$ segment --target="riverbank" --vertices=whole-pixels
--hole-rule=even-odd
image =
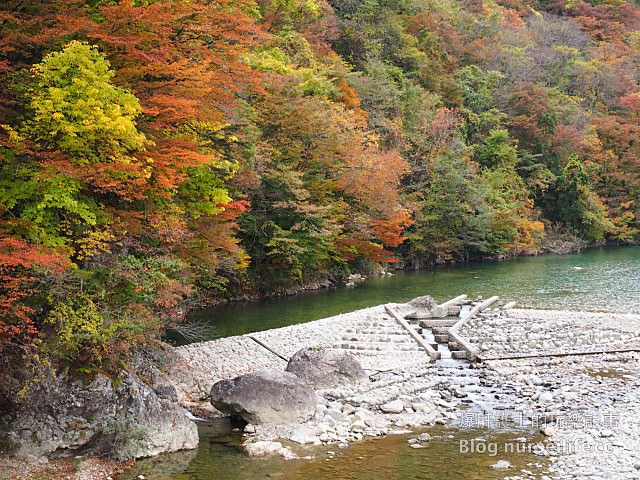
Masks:
[[[11,460],[0,457],[0,479],[7,480],[108,480],[131,469],[134,465],[134,461],[124,462],[94,456],[80,456],[82,457],[52,459],[45,463],[35,463]]]
[[[463,428],[508,428],[521,438],[510,449],[528,448],[551,466],[535,473],[528,467],[516,472],[507,467],[505,472],[512,478],[574,478],[572,469],[596,469],[614,447],[633,452],[639,438],[631,433],[636,425],[616,431],[613,421],[636,413],[629,405],[638,398],[635,391],[640,381],[637,352],[613,353],[619,350],[640,350],[640,316],[631,314],[598,312],[581,312],[515,309],[507,311],[491,310],[477,316],[460,329],[461,334],[486,359],[481,363],[445,360],[389,370],[374,368],[374,361],[364,355],[371,382],[365,387],[340,388],[321,391],[316,414],[310,422],[296,426],[247,425],[245,447],[254,454],[265,453],[252,447],[257,444],[263,450],[273,448],[288,459],[308,456],[308,445],[334,445],[345,448],[366,438],[423,428],[429,425],[457,425]],[[317,345],[321,348],[345,347],[346,338],[355,342],[376,333],[355,322],[344,328],[342,323],[366,319],[380,323],[381,308],[377,307],[337,317],[257,334],[257,339],[271,350],[287,358],[300,345]],[[613,475],[593,478],[617,478],[619,474],[629,475],[638,458],[633,456],[610,466]],[[217,352],[209,351],[205,358],[228,358],[231,352],[238,354],[241,342]],[[250,359],[256,360],[255,352],[247,352],[235,362],[251,369]],[[429,439],[417,437],[412,448],[429,448]],[[547,439],[532,444],[532,433],[543,432]],[[197,344],[182,349],[196,359]],[[400,344],[394,350],[402,355],[413,355]],[[203,395],[209,386],[202,377],[198,384]],[[597,355],[585,354],[599,349],[611,352]],[[280,359],[270,366],[283,368],[285,362]],[[501,449],[509,445],[496,445],[496,463]],[[398,310],[407,312],[406,306],[394,305]],[[208,343],[220,346],[229,340]],[[354,354],[365,352],[354,346]],[[259,348],[255,341],[250,348]]]
[[[429,271],[447,266],[474,265],[495,262],[501,262],[521,258],[543,255],[567,255],[577,253],[585,250],[606,248],[607,246],[601,242],[591,244],[579,239],[567,232],[551,229],[538,250],[506,254],[478,258],[470,259],[455,258],[442,263],[430,263],[417,268],[406,265],[398,265],[391,267],[356,272],[342,276],[327,275],[305,281],[300,284],[265,292],[254,291],[237,293],[227,297],[207,296],[198,299],[190,308],[189,314],[231,303],[256,302],[272,298],[289,297],[319,290],[344,287],[345,285],[351,287],[369,278],[384,277],[403,272]]]

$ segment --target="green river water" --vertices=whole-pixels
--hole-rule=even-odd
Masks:
[[[403,302],[421,295],[430,295],[440,302],[463,293],[473,297],[498,295],[505,300],[516,300],[519,306],[582,310],[603,310],[640,311],[640,248],[630,247],[586,251],[571,255],[547,255],[517,258],[501,262],[491,262],[443,267],[421,272],[400,272],[391,277],[372,278],[354,288],[324,289],[290,297],[276,298],[250,303],[235,303],[200,312],[192,317],[197,320],[205,322],[212,327],[206,339],[237,335],[310,321],[388,302]]]
[[[402,302],[427,293],[441,301],[463,293],[473,297],[497,295],[506,300],[515,300],[522,306],[584,310],[640,311],[640,247],[585,251],[575,255],[527,257],[501,262],[445,267],[423,272],[399,273],[392,277],[371,279],[353,288],[340,288],[307,293],[302,295],[247,304],[233,304],[198,313],[194,319],[211,325],[208,338],[241,334],[309,321],[387,302]],[[248,480],[252,479],[411,480],[415,479],[462,480],[503,479],[510,472],[498,472],[488,468],[499,459],[509,459],[518,470],[525,468],[535,472],[544,472],[546,460],[527,451],[506,452],[499,450],[495,456],[486,451],[467,452],[460,449],[461,442],[479,439],[500,446],[512,445],[514,437],[524,437],[531,444],[540,440],[532,430],[509,431],[477,430],[436,427],[425,430],[434,437],[425,449],[410,448],[407,441],[413,435],[390,435],[385,438],[361,441],[342,451],[335,446],[313,447],[306,452],[313,460],[286,461],[281,459],[247,458],[238,447],[242,440],[241,434],[219,423],[200,426],[201,442],[197,450],[140,461],[132,471],[120,476],[118,480],[130,480],[142,475],[149,479],[170,480]]]

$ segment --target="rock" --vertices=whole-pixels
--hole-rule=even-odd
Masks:
[[[294,374],[315,388],[319,389],[330,388],[338,386],[364,383],[368,381],[368,376],[355,356],[346,352],[316,348],[304,348],[295,353],[289,361],[286,371]]]
[[[538,386],[542,385],[543,381],[539,376],[535,375],[531,375],[529,378],[529,382],[533,385]]]
[[[601,431],[600,430],[599,434],[601,438],[610,438],[615,436],[615,432],[613,430],[607,429],[605,429]]]
[[[510,461],[504,460],[500,460],[495,464],[490,466],[490,468],[501,471],[509,469],[513,467],[513,466]]]
[[[380,409],[385,413],[399,414],[399,413],[403,412],[404,408],[404,403],[400,400],[394,400],[392,401],[387,403],[380,406]]]
[[[300,378],[288,372],[262,370],[230,379],[222,380],[214,384],[211,390],[211,404],[223,413],[240,416],[246,421],[253,424],[275,423],[282,424],[301,423],[311,418],[316,413],[316,395],[312,388]]]
[[[428,295],[417,297],[407,303],[413,307],[419,307],[423,308],[432,309],[439,305],[438,304],[433,297]]]
[[[350,404],[347,403],[342,406],[342,412],[344,415],[348,415],[355,412],[356,411],[356,407],[355,407]]]
[[[543,456],[547,457],[549,454],[548,450],[546,449],[542,443],[536,443],[532,448],[532,452],[534,455]]]
[[[553,395],[551,392],[545,391],[540,394],[538,398],[538,402],[543,403],[547,403],[553,401]]]
[[[248,441],[243,444],[245,450],[249,457],[278,455],[288,460],[299,458],[291,449],[284,447],[280,442],[262,441]]]
[[[289,437],[290,440],[297,443],[302,444],[317,443],[318,439],[315,434],[314,429],[310,427],[305,425],[301,425],[300,427],[296,428],[293,432]]]
[[[542,432],[545,436],[550,437],[556,434],[559,430],[557,426],[552,425],[548,425],[541,428],[541,434]]]
[[[328,418],[327,417],[332,419],[336,423],[342,423],[346,421],[346,415],[341,411],[336,408],[330,408],[326,410],[324,419]]]
[[[18,458],[33,461],[54,453],[62,455],[77,452],[101,454],[122,460],[151,456],[163,453],[196,448],[198,444],[198,434],[196,424],[187,416],[187,412],[174,402],[164,397],[169,388],[161,396],[138,376],[138,372],[154,368],[135,358],[130,371],[123,371],[119,374],[117,383],[107,376],[100,374],[90,381],[81,381],[62,371],[54,375],[49,372],[41,372],[41,376],[30,385],[20,409],[16,411],[7,429],[2,432],[13,447],[12,454]]]
[[[426,295],[426,296],[417,297],[406,304],[412,307],[413,312],[406,316],[407,318],[418,319],[425,319],[444,316],[448,314],[448,312],[444,312],[444,309],[438,306],[437,302],[430,296]]]
[[[351,427],[350,427],[352,431],[361,431],[361,432],[365,430],[367,426],[363,420],[357,419],[351,424]]]
[[[416,438],[421,442],[427,442],[431,440],[431,435],[427,433],[422,433]]]

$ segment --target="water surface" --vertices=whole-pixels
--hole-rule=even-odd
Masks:
[[[463,293],[473,297],[498,295],[505,300],[516,300],[520,306],[582,310],[640,311],[640,247],[628,247],[584,251],[570,255],[549,255],[519,258],[504,261],[448,266],[420,272],[400,272],[392,277],[372,278],[354,288],[338,288],[321,290],[290,297],[270,299],[251,303],[235,303],[200,312],[192,316],[194,320],[208,324],[212,327],[202,340],[241,334],[305,322],[389,302],[403,302],[421,295],[430,295],[440,302]]]
[[[352,444],[346,449],[341,449],[334,445],[319,447],[307,447],[305,453],[315,460],[285,460],[279,457],[249,458],[237,447],[243,439],[239,433],[225,433],[200,426],[201,445],[197,450],[166,455],[138,462],[134,469],[118,477],[118,480],[133,480],[142,475],[151,480],[257,480],[268,479],[301,480],[488,480],[503,479],[508,473],[493,470],[489,467],[501,459],[511,461],[515,468],[509,472],[525,469],[542,472],[549,461],[530,452],[531,446],[542,438],[527,433],[528,443],[522,444],[515,439],[523,434],[490,431],[483,429],[462,430],[442,428],[428,429],[433,439],[423,448],[415,449],[408,446],[407,440],[418,435],[389,435],[383,438],[365,440]],[[496,454],[488,451],[496,445]],[[461,452],[461,441],[466,442]],[[518,453],[518,447],[513,445],[523,445]],[[488,447],[479,448],[480,443]],[[295,450],[302,450],[298,444]]]

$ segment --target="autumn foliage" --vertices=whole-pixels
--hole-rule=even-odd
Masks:
[[[482,2],[354,2],[316,0],[42,1],[6,0],[0,6],[0,353],[38,346],[60,362],[95,371],[116,360],[105,344],[124,354],[135,344],[181,323],[190,309],[216,298],[282,292],[322,278],[379,270],[381,266],[420,268],[439,263],[535,253],[543,249],[547,224],[587,243],[638,243],[640,232],[637,201],[640,194],[640,62],[639,9],[633,2]]]

